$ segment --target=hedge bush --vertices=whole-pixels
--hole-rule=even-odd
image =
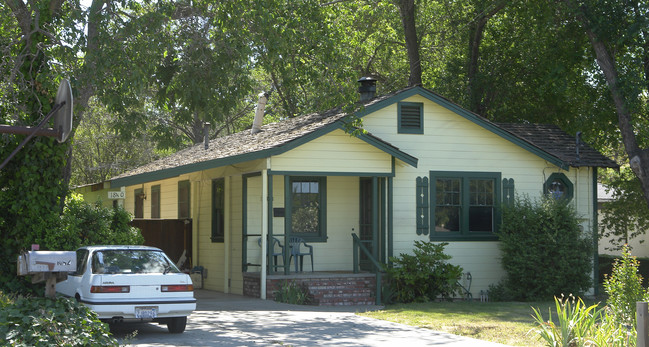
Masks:
[[[390,297],[385,298],[386,302],[394,301],[403,303],[416,302],[423,302],[433,300],[439,297],[450,299],[460,292],[461,288],[457,282],[463,271],[462,267],[446,263],[452,257],[444,253],[444,248],[449,243],[441,243],[423,242],[416,240],[413,255],[401,253],[399,257],[392,257],[393,267],[387,268],[389,288],[385,293],[390,293]]]
[[[490,296],[494,299],[529,301],[534,300],[550,300],[555,296],[572,294],[578,296],[593,286],[592,273],[593,244],[589,232],[581,230],[578,217],[574,209],[568,203],[545,197],[534,202],[527,198],[517,198],[514,206],[503,208],[503,222],[499,234],[502,253],[502,264],[506,272],[506,277],[500,285],[490,291]]]
[[[55,300],[47,298],[25,297],[12,298],[0,292],[0,341],[5,341],[3,345],[18,346],[119,346],[117,340],[112,337],[106,324],[99,321],[95,313],[86,307],[73,300],[65,298],[59,298]]]

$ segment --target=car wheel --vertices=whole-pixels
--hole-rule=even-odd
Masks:
[[[186,327],[187,318],[186,316],[184,317],[175,317],[171,318],[169,322],[167,324],[168,329],[170,333],[183,333]]]

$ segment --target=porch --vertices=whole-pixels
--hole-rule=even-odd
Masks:
[[[274,300],[275,293],[286,282],[294,282],[306,288],[311,299],[311,305],[322,306],[338,306],[371,305],[376,304],[376,274],[365,272],[357,273],[342,271],[322,271],[318,272],[308,272],[292,273],[288,275],[282,274],[266,275],[266,299]],[[243,274],[244,284],[244,296],[259,298],[262,290],[261,279],[261,272],[248,272]]]

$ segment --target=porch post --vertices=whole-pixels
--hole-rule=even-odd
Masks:
[[[379,229],[379,211],[378,204],[379,206],[378,197],[378,177],[373,175],[372,180],[372,236],[372,253],[373,257],[378,258],[379,254],[378,251]]]
[[[268,232],[268,170],[264,169],[262,173],[262,228],[261,239],[262,243],[261,248],[261,260],[260,283],[260,298],[264,300],[266,299],[267,264]]]
[[[285,208],[284,227],[284,247],[283,254],[284,274],[288,276],[290,269],[289,263],[290,258],[289,254],[290,250],[290,246],[288,242],[290,235],[292,223],[292,196],[291,191],[290,176],[284,174],[284,192],[285,196],[284,203]]]
[[[224,293],[230,293],[230,274],[231,254],[230,252],[232,244],[231,231],[231,201],[231,191],[232,187],[231,180],[231,176],[226,176],[224,184],[225,189],[224,220],[224,279],[223,288]]]
[[[387,206],[388,204],[387,213],[387,225],[388,229],[387,234],[387,252],[388,260],[387,265],[392,266],[390,259],[393,255],[394,242],[393,229],[393,206],[394,202],[393,197],[393,182],[396,172],[395,158],[393,156],[391,162],[392,171],[392,175],[388,177],[387,184]]]

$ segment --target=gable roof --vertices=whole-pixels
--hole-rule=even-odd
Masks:
[[[261,131],[253,135],[249,129],[237,133],[211,140],[207,149],[201,144],[195,145],[117,176],[111,179],[111,188],[136,184],[173,177],[183,174],[278,155],[344,126],[346,114],[339,107],[328,111],[291,118],[262,126]],[[493,123],[483,117],[469,111],[441,96],[425,88],[414,86],[390,94],[375,98],[365,103],[355,115],[361,117],[415,95],[420,95],[432,101],[566,170],[571,166],[593,166],[618,167],[615,163],[590,147],[586,145],[579,161],[575,161],[568,152],[576,153],[574,139],[555,126],[530,127]],[[366,132],[357,138],[413,166],[417,166],[417,159],[378,137]],[[561,146],[537,137],[544,137],[561,140]]]

